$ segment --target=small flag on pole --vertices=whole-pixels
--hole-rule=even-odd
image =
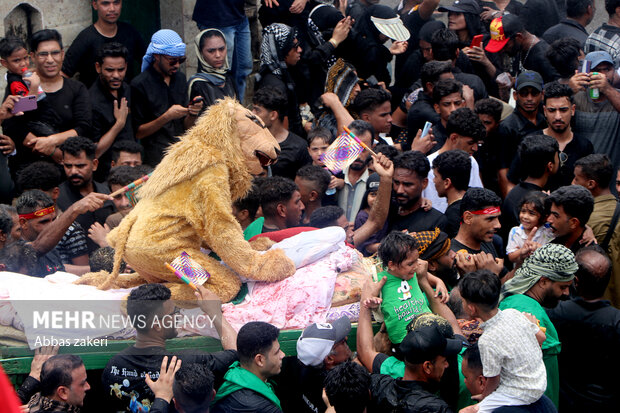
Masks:
[[[327,148],[326,152],[322,155],[321,159],[325,166],[334,174],[338,173],[355,161],[364,149],[356,140],[347,133],[343,133]]]
[[[190,255],[183,251],[180,256],[176,258],[172,261],[171,266],[186,277],[195,285],[203,285],[209,279],[210,275],[202,266],[192,259]]]
[[[142,177],[137,180],[114,192],[109,196],[114,197],[124,193],[129,200],[132,206],[136,205],[138,201],[137,196],[137,191],[142,184],[147,181],[152,174],[152,171],[151,173]]]

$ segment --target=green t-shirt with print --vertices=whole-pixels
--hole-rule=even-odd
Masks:
[[[386,276],[387,280],[381,291],[382,298],[381,311],[384,317],[386,328],[390,341],[394,344],[398,344],[403,340],[407,333],[406,327],[411,320],[417,315],[423,313],[431,312],[426,299],[418,284],[417,275],[409,280],[404,280],[393,275],[386,270],[377,275],[379,280]]]

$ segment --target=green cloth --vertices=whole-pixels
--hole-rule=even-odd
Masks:
[[[477,403],[477,401],[471,399],[472,396],[470,392],[467,388],[464,381],[464,376],[462,372],[462,363],[463,359],[462,355],[466,349],[465,346],[457,357],[458,368],[459,378],[459,391],[457,405],[457,410],[460,410],[466,407]]]
[[[391,377],[394,379],[403,379],[405,370],[405,365],[404,361],[398,360],[395,356],[391,356],[384,360],[380,367],[380,374],[386,375]]]
[[[217,392],[214,400],[214,404],[235,392],[246,388],[258,393],[266,398],[276,405],[280,410],[281,408],[280,401],[275,394],[271,385],[263,381],[251,372],[241,367],[238,361],[231,365],[224,377],[224,382]]]
[[[393,344],[397,344],[401,343],[407,333],[406,325],[417,315],[423,313],[431,312],[425,297],[418,284],[417,275],[406,281],[391,274],[386,270],[377,275],[379,280],[386,276],[387,280],[381,291],[382,297],[381,311],[384,317],[386,328],[389,338]],[[403,287],[408,288],[410,291],[404,291]]]
[[[559,374],[558,361],[557,357],[561,350],[561,344],[556,330],[554,326],[543,307],[534,299],[524,294],[516,294],[508,297],[500,302],[499,307],[502,310],[509,308],[515,309],[519,311],[533,314],[540,322],[540,326],[546,328],[546,339],[542,344],[543,359],[547,373],[547,389],[544,394],[549,397],[558,408],[559,404]]]
[[[247,226],[243,233],[245,241],[249,240],[256,235],[261,234],[263,229],[264,219],[264,217],[260,217],[255,220]]]

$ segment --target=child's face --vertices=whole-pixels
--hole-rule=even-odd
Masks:
[[[391,260],[388,264],[388,268],[391,274],[399,278],[407,280],[413,278],[417,271],[418,270],[419,256],[417,249],[412,249],[408,254],[405,260],[399,264],[394,264]]]
[[[21,48],[16,50],[9,56],[5,59],[0,59],[1,64],[6,67],[9,72],[16,74],[22,74],[23,68],[27,68],[29,62],[28,53],[25,48]]]
[[[324,165],[322,161],[320,160],[320,156],[326,151],[329,146],[324,138],[320,137],[315,137],[308,147],[308,151],[313,162],[311,164],[316,165],[323,167]]]
[[[372,191],[368,193],[367,199],[368,207],[371,208],[372,208],[373,205],[377,196],[377,191]]]
[[[536,211],[533,204],[524,204],[521,208],[519,215],[520,222],[524,229],[530,230],[534,227],[538,227],[541,219],[541,214]]]

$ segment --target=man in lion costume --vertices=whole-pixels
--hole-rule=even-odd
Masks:
[[[280,149],[278,143],[257,117],[232,99],[227,98],[212,106],[182,138],[171,147],[150,178],[139,191],[140,200],[136,206],[108,236],[108,243],[115,248],[114,268],[111,275],[98,273],[86,274],[78,283],[96,285],[103,289],[148,283],[167,282],[175,299],[194,299],[193,290],[181,281],[165,266],[185,251],[212,275],[204,286],[214,292],[225,303],[237,295],[241,286],[240,276],[261,281],[279,281],[295,273],[294,263],[279,248],[260,254],[244,240],[242,230],[232,213],[232,202],[245,196],[252,184],[252,175],[261,173],[264,166],[276,160]],[[122,258],[136,271],[139,277],[119,278],[119,271]],[[200,251],[201,247],[212,250],[228,267]]]

